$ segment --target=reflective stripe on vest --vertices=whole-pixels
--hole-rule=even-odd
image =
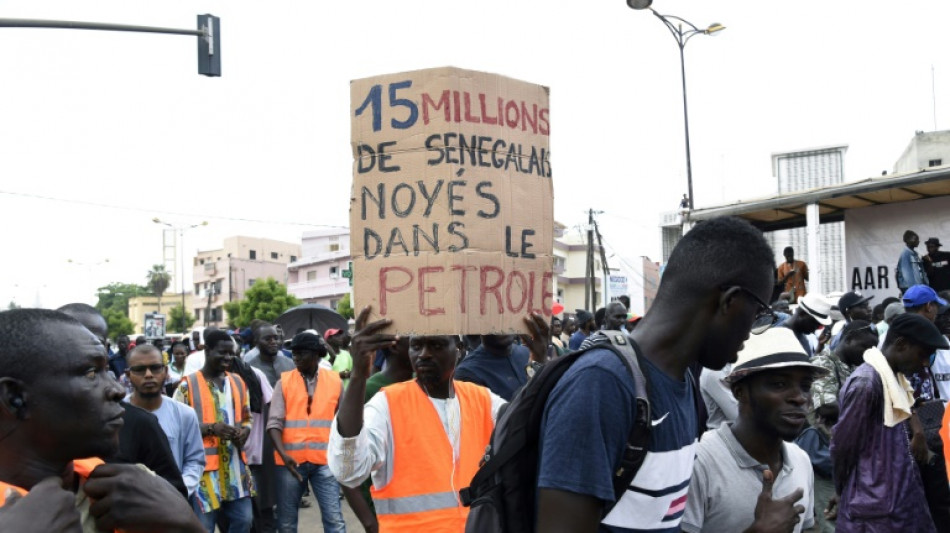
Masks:
[[[342,393],[342,382],[338,373],[321,367],[317,372],[313,399],[309,401],[311,413],[307,413],[308,391],[305,379],[299,371],[293,370],[281,374],[280,386],[285,405],[284,428],[282,432],[282,441],[285,452],[299,464],[307,462],[322,465],[327,464],[327,450],[331,425]],[[280,465],[285,464],[279,454],[275,450],[275,464]]]
[[[84,483],[95,467],[104,463],[100,458],[87,458],[74,460],[73,465],[73,470],[80,480],[80,484]],[[11,489],[21,496],[28,494],[28,491],[19,487],[0,481],[0,506],[5,505],[7,489]]]
[[[188,398],[190,406],[194,409],[202,424],[213,424],[217,422],[217,414],[215,410],[215,406],[208,383],[202,373],[198,371],[185,377],[188,384],[189,392]],[[243,408],[247,392],[243,380],[237,379],[230,373],[226,373],[226,377],[230,382],[231,394],[234,412],[234,425],[240,425],[243,420]],[[218,437],[211,435],[202,437],[206,463],[204,471],[215,471],[219,469],[218,447],[220,443]],[[244,455],[242,450],[242,460]]]
[[[388,484],[380,489],[371,488],[381,531],[422,531],[435,533],[463,531],[469,508],[460,505],[456,491],[468,486],[477,469],[493,429],[490,394],[486,388],[466,382],[453,381],[460,415],[458,460],[454,461],[454,451],[432,401],[414,380],[385,387],[381,390],[386,396],[389,407],[392,432],[392,475]]]
[[[402,514],[415,513],[445,509],[453,509],[458,506],[458,502],[456,493],[450,492],[442,492],[444,493],[425,494],[400,498],[382,499],[374,500],[377,515]]]

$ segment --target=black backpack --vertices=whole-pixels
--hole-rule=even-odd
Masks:
[[[639,365],[639,348],[626,334],[618,331],[598,331],[590,336],[580,350],[570,353],[550,362],[522,388],[499,415],[482,463],[470,486],[459,491],[463,505],[472,507],[466,525],[466,533],[518,533],[535,531],[536,489],[540,424],[549,394],[562,376],[578,359],[596,348],[604,348],[619,357],[633,378],[637,395],[635,421],[627,441],[621,466],[614,474],[613,482],[616,502],[627,489],[646,456],[651,426],[651,418],[646,379]],[[604,516],[613,508],[613,502],[604,508]]]

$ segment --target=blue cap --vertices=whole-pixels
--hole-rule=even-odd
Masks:
[[[907,289],[902,298],[902,302],[906,308],[917,307],[922,306],[931,302],[935,302],[941,306],[947,306],[947,301],[939,297],[935,290],[926,285],[915,285]]]

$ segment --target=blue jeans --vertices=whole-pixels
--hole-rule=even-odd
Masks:
[[[200,512],[200,507],[196,507],[198,516],[204,528],[210,533],[215,533],[216,521],[219,513],[223,513],[229,522],[228,533],[249,533],[251,528],[253,518],[252,511],[251,497],[246,497],[235,500],[221,502],[221,506],[217,510],[206,513]]]
[[[342,514],[340,499],[340,487],[327,465],[320,465],[307,462],[298,465],[296,469],[304,479],[299,483],[286,466],[276,465],[276,492],[278,531],[282,533],[297,533],[298,509],[302,494],[308,481],[317,499],[320,509],[324,532],[329,533],[346,533],[345,524]]]

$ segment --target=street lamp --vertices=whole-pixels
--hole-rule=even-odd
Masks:
[[[181,305],[182,309],[181,320],[181,332],[185,334],[185,315],[186,313],[184,275],[183,258],[184,253],[183,244],[183,236],[185,231],[202,226],[207,226],[209,222],[205,221],[198,224],[187,225],[183,226],[175,226],[156,217],[152,219],[153,223],[165,225],[175,231],[178,231],[179,237],[177,243],[177,252],[179,256],[179,264],[180,272],[179,272],[181,291]]]
[[[638,10],[649,9],[656,17],[660,19],[670,31],[677,43],[680,54],[684,118],[686,158],[688,189],[688,203],[689,211],[693,211],[694,205],[691,166],[688,115],[687,106],[687,94],[685,72],[684,49],[689,39],[696,35],[714,35],[726,28],[720,23],[713,23],[703,30],[693,24],[680,17],[660,14],[651,8],[652,0],[627,0],[627,4],[631,9]],[[670,19],[677,21],[675,24]],[[683,29],[686,24],[687,29]]]

